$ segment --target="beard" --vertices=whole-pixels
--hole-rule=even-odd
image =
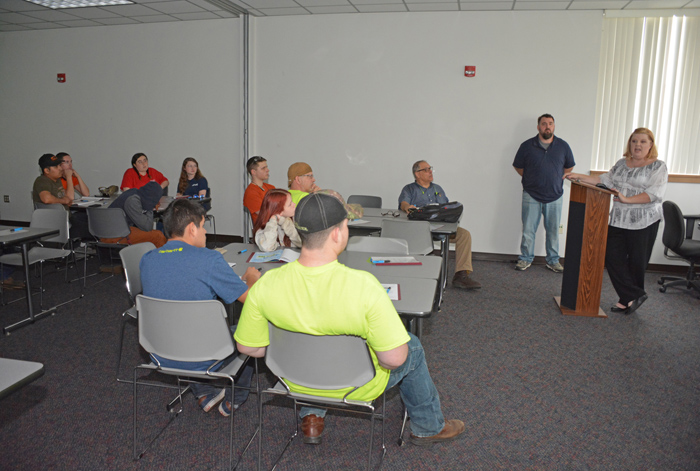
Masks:
[[[553,134],[552,132],[544,132],[546,133],[542,133],[541,136],[543,140],[548,140],[552,138]]]

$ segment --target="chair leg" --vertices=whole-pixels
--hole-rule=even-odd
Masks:
[[[404,433],[408,419],[408,413],[406,408],[404,404],[403,411],[404,409],[402,424],[398,441],[399,448],[404,446],[406,442],[403,438]]]

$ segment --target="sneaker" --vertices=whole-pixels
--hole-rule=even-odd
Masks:
[[[465,428],[465,424],[459,420],[452,419],[447,421],[442,431],[436,435],[425,437],[418,437],[412,434],[411,435],[409,440],[413,445],[422,446],[430,446],[436,443],[446,442],[451,441],[464,432]]]
[[[515,268],[516,270],[523,271],[530,267],[531,266],[531,262],[528,262],[524,260],[518,260],[518,261]]]
[[[564,271],[564,267],[558,262],[553,264],[547,263],[546,262],[546,267],[556,273],[561,273]]]
[[[220,402],[224,399],[225,394],[226,390],[222,388],[215,396],[213,395],[203,396],[198,399],[198,404],[206,414],[207,413]]]
[[[237,410],[239,407],[239,405],[234,403],[233,408],[231,402],[227,400],[223,400],[219,405],[218,409],[221,415],[225,417],[229,417],[233,411]]]

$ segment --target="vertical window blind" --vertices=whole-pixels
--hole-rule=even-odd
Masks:
[[[700,175],[700,17],[672,17],[656,18],[604,18],[600,63],[592,164],[591,170],[608,170],[623,155],[629,134],[638,127],[646,127],[654,132],[660,159],[665,161],[671,174]]]

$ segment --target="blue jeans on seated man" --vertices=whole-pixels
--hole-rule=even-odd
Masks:
[[[553,265],[559,262],[559,239],[558,234],[561,217],[561,213],[563,196],[553,202],[547,203],[541,203],[530,196],[527,192],[523,191],[522,196],[522,225],[523,225],[521,245],[521,255],[519,259],[530,263],[534,260],[535,239],[541,216],[544,216],[544,226],[546,234],[546,263]]]
[[[401,397],[411,419],[410,425],[413,435],[420,437],[427,437],[435,435],[441,432],[445,425],[445,421],[441,409],[439,395],[428,370],[422,345],[418,338],[409,332],[410,340],[408,344],[408,355],[406,361],[399,367],[391,371],[390,377],[385,391],[398,384]],[[302,407],[300,411],[301,418],[311,414],[321,417],[325,417],[326,409],[307,407]]]
[[[191,362],[175,361],[160,357],[151,354],[152,360],[159,362],[161,366],[173,368],[185,369],[199,372],[207,370],[216,361]],[[190,387],[196,399],[206,396],[217,395],[220,389],[210,384],[202,383],[190,383]],[[248,362],[239,375],[238,380],[235,385],[244,388],[250,388],[254,369],[252,365]],[[250,391],[247,389],[240,389],[236,386],[233,401],[231,401],[230,390],[227,388],[225,399],[232,402],[233,406],[239,406],[246,401]],[[227,357],[215,371],[217,371],[226,366],[237,357],[238,353],[234,352],[231,356]],[[237,326],[230,326],[231,333],[233,334]]]

